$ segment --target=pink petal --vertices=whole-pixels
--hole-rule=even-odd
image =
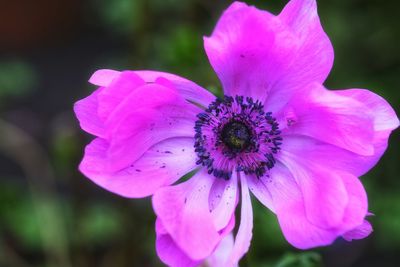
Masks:
[[[238,232],[236,236],[235,241],[227,266],[237,266],[239,261],[249,249],[252,236],[253,220],[253,215],[251,201],[247,182],[247,178],[243,176],[244,177],[240,177],[241,183],[241,194],[242,192],[241,199],[241,218],[239,227]]]
[[[220,236],[214,225],[213,219],[209,210],[209,205],[208,198],[214,177],[208,175],[206,171],[202,170],[189,180],[181,184],[162,188],[155,193],[153,197],[153,207],[156,214],[169,234],[177,245],[193,260],[200,260],[209,256],[213,251],[220,240]]]
[[[368,237],[372,232],[373,230],[371,224],[366,220],[364,220],[363,223],[356,228],[347,232],[343,235],[343,238],[347,241],[349,241],[361,239]]]
[[[156,248],[157,254],[163,263],[167,264],[168,266],[179,267],[193,267],[199,265],[200,261],[194,261],[187,256],[175,243],[171,237],[167,232],[158,218],[156,224]]]
[[[168,73],[156,71],[149,71],[143,70],[141,71],[135,71],[136,75],[137,74],[148,83],[154,83],[160,78],[166,79],[171,82],[182,97],[193,102],[198,103],[206,108],[213,101],[215,100],[215,96],[214,96],[207,90],[203,88],[191,81],[176,75]]]
[[[342,226],[338,227],[344,230],[345,232],[358,226],[363,222],[368,213],[368,204],[367,195],[363,186],[361,182],[358,178],[353,175],[341,172],[341,176],[343,181],[345,185],[349,200],[343,217]]]
[[[374,154],[374,148],[373,144],[374,134],[374,127],[373,112],[362,103],[349,97],[345,97],[335,93],[335,91],[330,91],[317,84],[312,84],[305,94],[296,95],[288,105],[291,111],[295,114],[297,121],[293,123],[283,132],[287,134],[305,135],[334,145],[364,156],[369,156]]]
[[[203,261],[195,261],[189,258],[182,249],[179,248],[168,233],[162,224],[161,220],[157,218],[156,223],[156,247],[157,253],[160,258],[163,262],[169,266],[178,267],[184,267],[197,266]],[[224,266],[231,252],[234,243],[233,236],[231,232],[234,226],[234,217],[233,215],[228,225],[223,230],[220,236],[220,241],[217,247],[210,256],[208,256],[203,262],[207,262],[207,266],[212,267],[219,267]]]
[[[319,23],[315,5],[308,2],[292,1],[278,17],[266,12],[236,1],[224,12],[211,36],[204,39],[204,46],[210,62],[221,81],[226,95],[240,95],[249,96],[264,101],[268,95],[266,106],[271,111],[276,111],[291,97],[294,92],[303,90],[304,85],[314,81],[322,83],[331,69],[333,58],[333,50],[330,42]]]
[[[167,105],[174,105],[174,103],[182,104],[183,100],[179,95],[177,91],[173,89],[163,86],[156,84],[150,84],[139,87],[127,94],[119,104],[112,112],[108,117],[106,123],[108,128],[115,128],[122,121],[127,118],[133,113],[145,108],[149,109],[153,108],[154,109]],[[103,99],[106,101],[108,99]]]
[[[272,90],[266,101],[265,105],[271,111],[278,111],[287,101],[292,96],[291,92],[302,92],[306,91],[305,86],[312,82],[323,83],[329,74],[333,64],[334,58],[334,53],[332,45],[328,37],[322,27],[317,11],[316,0],[290,0],[278,17],[282,23],[286,25],[293,34],[298,43],[297,51],[293,49],[292,59],[290,69],[283,74],[275,88],[283,88],[283,90]]]
[[[230,180],[226,181],[222,179],[215,179],[211,189],[209,198],[210,204],[210,208],[216,229],[220,230],[226,227],[233,215],[236,207],[237,201],[237,175],[233,174]]]
[[[157,189],[171,184],[196,167],[196,158],[193,146],[193,138],[178,138],[168,139],[152,147],[139,159],[130,163],[129,167],[123,169],[116,172],[110,172],[107,166],[110,160],[107,154],[109,147],[108,141],[98,138],[91,142],[86,148],[84,157],[79,168],[82,173],[98,185],[110,191],[123,196],[137,198],[152,195]]]
[[[307,154],[295,154],[288,150],[282,150],[278,159],[285,164],[292,174],[301,191],[304,200],[305,212],[308,220],[313,224],[321,228],[329,229],[337,226],[341,224],[349,199],[346,187],[341,177],[341,173],[327,167],[317,164],[319,159],[309,158]],[[272,180],[275,178],[271,175]]]
[[[293,245],[299,248],[304,249],[330,244],[338,237],[361,224],[367,214],[367,199],[365,191],[359,179],[353,175],[336,169],[330,165],[326,166],[331,174],[321,168],[316,168],[306,152],[297,157],[285,155],[279,159],[285,163],[288,168],[284,167],[281,163],[277,163],[270,172],[270,182],[266,184],[272,197],[276,213],[283,232],[287,240]],[[287,153],[282,150],[282,154]]]
[[[97,136],[104,137],[105,135],[105,131],[104,120],[100,119],[97,113],[98,105],[98,94],[104,89],[101,88],[82,100],[77,101],[74,105],[74,111],[79,121],[81,128],[85,131],[89,133]]]
[[[399,120],[394,110],[386,100],[380,96],[372,92],[365,89],[348,89],[346,90],[335,90],[334,93],[336,94],[355,99],[366,106],[370,110],[373,115],[374,119],[374,131],[386,131],[390,132],[395,129],[399,126]]]
[[[95,85],[99,86],[106,87],[110,85],[112,81],[120,75],[120,72],[118,71],[107,69],[100,69],[93,73],[89,80],[89,82]]]
[[[339,234],[335,229],[326,229],[320,228],[310,222],[307,217],[303,198],[303,194],[300,189],[295,180],[288,170],[278,162],[270,172],[271,182],[267,185],[272,196],[276,213],[285,238],[294,246],[301,249],[307,249],[319,246],[328,245],[332,243]]]
[[[334,54],[332,45],[328,37],[322,28],[317,11],[316,0],[291,0],[285,7],[279,15],[279,19],[289,27],[299,40],[301,44],[297,52],[297,56],[293,63],[292,69],[297,71],[294,73],[287,73],[286,76],[299,76],[306,81],[313,81],[323,83],[327,77],[333,65]],[[293,79],[299,79],[300,77],[297,77]]]
[[[263,100],[268,92],[282,73],[287,70],[287,64],[284,63],[290,52],[288,42],[293,42],[292,37],[289,32],[285,31],[284,27],[276,17],[265,11],[261,11],[255,8],[239,2],[234,2],[223,14],[217,24],[211,36],[204,38],[204,46],[210,62],[222,83],[225,94],[232,95],[240,95],[251,96],[257,99]]]
[[[373,167],[381,157],[387,146],[387,142],[388,134],[385,132],[376,132],[374,138],[374,150],[375,154],[371,156],[363,156],[335,146],[304,136],[287,135],[283,136],[284,140],[282,147],[283,150],[289,151],[293,154],[301,155],[309,159],[314,161],[319,165],[324,166],[328,169],[334,169],[350,173],[357,177],[363,175]]]

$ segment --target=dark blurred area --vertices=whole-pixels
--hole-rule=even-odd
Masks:
[[[118,266],[136,266],[143,267],[162,266],[155,253],[154,217],[149,199],[134,200],[121,198],[100,188],[81,175],[77,169],[85,145],[93,138],[81,131],[72,111],[73,103],[96,89],[86,82],[94,71],[101,68],[162,70],[184,76],[217,93],[222,89],[208,62],[202,46],[202,36],[210,34],[223,9],[229,5],[230,1],[198,0],[34,0],[3,1],[0,4],[0,267],[51,266]],[[274,215],[253,199],[255,211],[253,240],[250,251],[240,264],[245,267],[340,267],[399,266],[400,238],[400,140],[398,130],[391,135],[389,148],[377,166],[362,179],[369,195],[370,209],[376,216],[370,217],[375,231],[368,239],[348,243],[340,239],[332,246],[309,251],[297,251],[284,240]],[[387,99],[400,115],[400,1],[356,0],[319,1],[319,6],[320,18],[335,48],[335,65],[326,84],[328,88],[367,88]],[[259,0],[245,2],[278,13],[287,1]]]

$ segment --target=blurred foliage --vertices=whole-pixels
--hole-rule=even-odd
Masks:
[[[16,234],[16,238],[25,246],[32,249],[39,247],[41,243],[39,229],[38,218],[32,212],[34,209],[32,201],[27,201],[26,196],[20,188],[11,184],[2,183],[2,193],[0,196],[0,203],[3,203],[0,207],[0,213],[2,216],[2,226],[10,227],[10,231]]]
[[[304,267],[317,267],[321,266],[321,257],[319,254],[312,252],[304,252],[306,253],[296,254],[291,254],[293,253],[285,254],[283,257],[275,266],[278,267],[295,267],[299,266]]]
[[[22,97],[28,95],[37,83],[37,77],[34,68],[29,64],[23,61],[15,60],[5,60],[0,62],[0,99],[4,97],[10,96],[15,97]]]
[[[76,2],[71,13],[68,32],[42,34],[43,41],[36,46],[28,47],[21,45],[0,53],[0,120],[6,120],[35,140],[48,157],[44,159],[51,167],[49,178],[34,177],[23,168],[25,162],[0,149],[0,266],[138,266],[142,267],[162,266],[154,252],[154,217],[149,199],[139,200],[123,199],[96,186],[76,171],[85,145],[92,137],[82,134],[72,112],[73,102],[87,95],[93,88],[85,82],[96,68],[137,69],[156,69],[178,74],[194,81],[218,95],[222,94],[218,80],[209,64],[202,45],[202,36],[209,35],[222,11],[231,1],[197,0],[116,0],[86,1],[60,0],[60,2]],[[330,247],[301,252],[290,246],[284,238],[274,215],[254,199],[254,231],[251,249],[241,263],[242,267],[295,267],[397,266],[397,253],[400,246],[400,168],[399,164],[400,154],[399,130],[392,135],[388,150],[378,165],[362,178],[369,196],[371,212],[376,215],[369,217],[375,229],[372,236],[362,241],[355,241],[348,244],[340,240]],[[400,113],[400,52],[399,1],[355,0],[318,1],[321,21],[335,48],[335,65],[325,85],[329,88],[368,88],[381,95]],[[246,2],[277,13],[287,1],[250,0]],[[33,24],[25,27],[26,31],[39,32]],[[13,23],[0,18],[4,26],[13,28]],[[16,141],[1,139],[0,144]],[[62,24],[54,26],[65,30]]]
[[[99,1],[92,1],[92,5],[96,6],[97,8],[98,15],[105,27],[108,27],[110,31],[112,31],[118,34],[125,35],[130,32],[137,30],[140,25],[138,24],[144,19],[140,16],[144,15],[140,11],[140,1],[124,0],[109,1],[105,0]]]

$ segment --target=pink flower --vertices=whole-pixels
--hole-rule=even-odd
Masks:
[[[359,178],[376,164],[386,149],[389,135],[399,124],[396,114],[383,98],[365,89],[328,90],[322,85],[330,71],[333,63],[333,48],[320,23],[317,13],[315,0],[291,0],[278,16],[238,2],[233,3],[222,15],[211,37],[203,38],[207,55],[222,84],[226,97],[217,99],[205,89],[186,79],[170,74],[152,71],[126,71],[98,70],[90,79],[91,83],[101,87],[90,96],[76,103],[74,108],[82,128],[96,137],[86,148],[80,171],[101,187],[125,197],[138,198],[151,196],[156,215],[157,251],[162,261],[171,266],[195,266],[204,261],[219,266],[235,266],[249,248],[252,234],[252,212],[250,192],[276,215],[285,237],[295,247],[304,249],[331,244],[337,238],[342,236],[349,240],[367,237],[372,228],[365,218],[368,214],[366,193]],[[235,223],[234,212],[239,201],[241,205],[240,225],[234,241],[229,239]],[[189,180],[175,184],[181,177],[192,171],[197,171]]]

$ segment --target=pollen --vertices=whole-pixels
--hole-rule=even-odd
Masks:
[[[239,121],[231,121],[224,126],[222,130],[221,137],[221,138],[226,146],[239,152],[244,150],[249,144],[250,143],[251,135],[250,131],[247,126],[243,123]]]

